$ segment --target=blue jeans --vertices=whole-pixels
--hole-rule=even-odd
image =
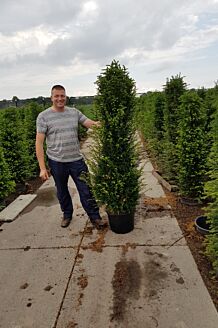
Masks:
[[[72,162],[59,162],[52,160],[48,158],[49,168],[50,166],[52,176],[53,176],[57,190],[57,195],[64,218],[72,219],[73,211],[73,206],[71,197],[68,188],[68,182],[69,176],[71,176],[76,186],[79,193],[81,203],[84,209],[91,220],[100,219],[99,209],[87,183],[83,180],[80,177],[82,173],[87,173],[88,169],[84,159],[79,160]]]

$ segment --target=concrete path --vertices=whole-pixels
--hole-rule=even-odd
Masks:
[[[36,198],[12,223],[4,223],[0,229],[0,328],[116,328],[218,328],[218,315],[175,218],[167,205],[161,213],[150,210],[143,204],[145,196],[164,200],[165,196],[162,188],[152,174],[153,168],[142,149],[140,165],[143,169],[143,177],[147,183],[143,185],[140,201],[135,217],[135,228],[130,234],[118,235],[107,229],[102,232],[93,230],[80,204],[76,188],[71,180],[70,187],[75,209],[73,222],[67,229],[60,228],[61,213],[57,202],[53,180],[49,179],[39,190]],[[89,138],[83,146],[83,152],[88,158],[90,142]],[[107,220],[107,216],[102,209],[103,220]]]

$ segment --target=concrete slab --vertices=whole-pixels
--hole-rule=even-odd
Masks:
[[[155,169],[154,168],[152,164],[148,158],[146,152],[141,152],[141,154],[139,155],[143,156],[139,164],[139,168],[143,170],[143,172],[151,172]]]
[[[53,327],[58,312],[64,295],[74,262],[76,250],[70,249],[56,249],[54,250],[33,250],[25,251],[21,250],[7,251],[0,251],[1,264],[0,269],[0,302],[1,306],[0,317],[0,328],[48,328]]]
[[[0,222],[10,222],[14,220],[36,197],[36,194],[28,194],[24,195],[21,195],[10,204],[3,210],[0,213]]]
[[[38,190],[49,189],[47,188],[55,187],[55,183],[53,178],[51,175],[48,180],[43,183]]]
[[[48,208],[41,207],[37,207],[30,212],[22,215],[16,220],[9,224],[4,224],[2,227],[0,242],[0,249],[24,248],[28,247],[35,248],[68,247],[72,247],[77,246],[81,238],[81,234],[86,224],[87,218],[76,213],[70,226],[64,229],[60,227],[60,221],[61,213],[59,213],[59,205],[55,206],[52,206]]]
[[[61,211],[58,203],[53,179],[51,177],[40,189],[36,198],[14,222],[1,226],[0,253],[0,302],[1,306],[0,321],[0,328],[70,328],[74,327],[91,328],[157,328],[218,328],[218,315],[180,230],[176,220],[169,211],[147,213],[144,202],[139,203],[133,232],[123,235],[118,235],[106,230],[101,232],[92,229],[82,208],[73,182],[69,179],[69,186],[75,208],[74,219],[71,225],[65,229],[60,228]],[[156,198],[164,197],[163,190],[150,171],[151,167],[147,158],[142,164],[147,185],[144,187],[151,190],[145,196]],[[90,138],[84,147],[86,156],[89,156]],[[106,221],[107,216],[102,207],[101,214]],[[76,252],[80,246],[80,251],[75,262]]]
[[[146,197],[158,198],[161,197],[166,197],[162,187],[159,183],[157,179],[153,176],[152,172],[146,171],[144,171],[143,174],[142,183],[142,187],[140,193],[140,194],[145,196]]]
[[[177,245],[186,245],[185,239],[175,217],[174,217],[169,214],[165,216],[161,217],[156,216],[152,218],[143,217],[140,213],[136,213],[135,218],[135,225],[134,230],[129,233],[125,234],[117,234],[113,232],[109,229],[104,239],[104,245],[108,246],[123,245],[129,244],[157,246],[168,246],[176,244]],[[88,245],[94,242],[98,239],[98,233],[94,229],[91,234],[85,235],[83,242],[83,245]],[[106,216],[102,215],[105,222],[106,220]]]
[[[0,249],[21,248],[29,247],[33,248],[64,247],[77,246],[81,238],[81,234],[86,224],[88,218],[84,211],[81,207],[76,189],[72,187],[74,186],[72,181],[70,189],[73,198],[74,208],[74,214],[72,222],[66,229],[61,228],[60,225],[62,215],[56,195],[56,190],[54,186],[51,186],[53,180],[49,180],[49,184],[38,190],[37,197],[23,212],[17,219],[9,224],[3,224],[2,229],[0,243]]]
[[[80,262],[75,267],[57,324],[57,328],[68,327],[79,327],[100,328],[104,327],[117,328],[200,328],[217,328],[218,322],[218,315],[194,262],[188,247],[184,246],[175,246],[169,249],[165,247],[151,247],[142,246],[134,248],[105,247],[101,253],[89,249],[82,251]]]

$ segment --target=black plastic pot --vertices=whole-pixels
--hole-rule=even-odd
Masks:
[[[195,224],[197,231],[204,235],[208,234],[210,231],[210,225],[211,224],[207,223],[207,216],[200,216],[195,219]]]
[[[119,234],[123,234],[131,232],[134,228],[134,213],[132,214],[112,214],[108,213],[109,222],[111,230],[114,232]]]

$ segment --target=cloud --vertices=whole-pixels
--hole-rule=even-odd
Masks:
[[[40,78],[42,70],[49,77],[53,78],[56,72],[61,72],[62,76],[67,76],[67,70],[71,71],[76,65],[83,73],[82,67],[88,67],[91,72],[95,72],[115,58],[127,66],[137,66],[144,65],[148,72],[153,73],[169,69],[175,63],[183,60],[184,55],[194,56],[197,51],[209,47],[218,41],[218,1],[188,0],[170,0],[166,1],[152,0],[140,0],[136,1],[130,0],[85,0],[77,1],[67,0],[39,1],[27,0],[1,0],[0,25],[0,45],[1,49],[0,68],[3,79],[12,74],[19,74],[23,71],[26,80],[33,75]]]
[[[60,29],[60,27],[75,19],[75,18],[81,10],[83,5],[85,1],[83,0],[78,1],[64,0],[61,1],[57,0],[47,0],[49,1],[40,0],[34,1],[36,0],[1,0],[1,10],[0,29],[1,33],[8,35],[8,34],[12,34],[18,31],[24,31],[30,28],[37,27],[41,25],[47,26],[51,26],[54,28]]]

